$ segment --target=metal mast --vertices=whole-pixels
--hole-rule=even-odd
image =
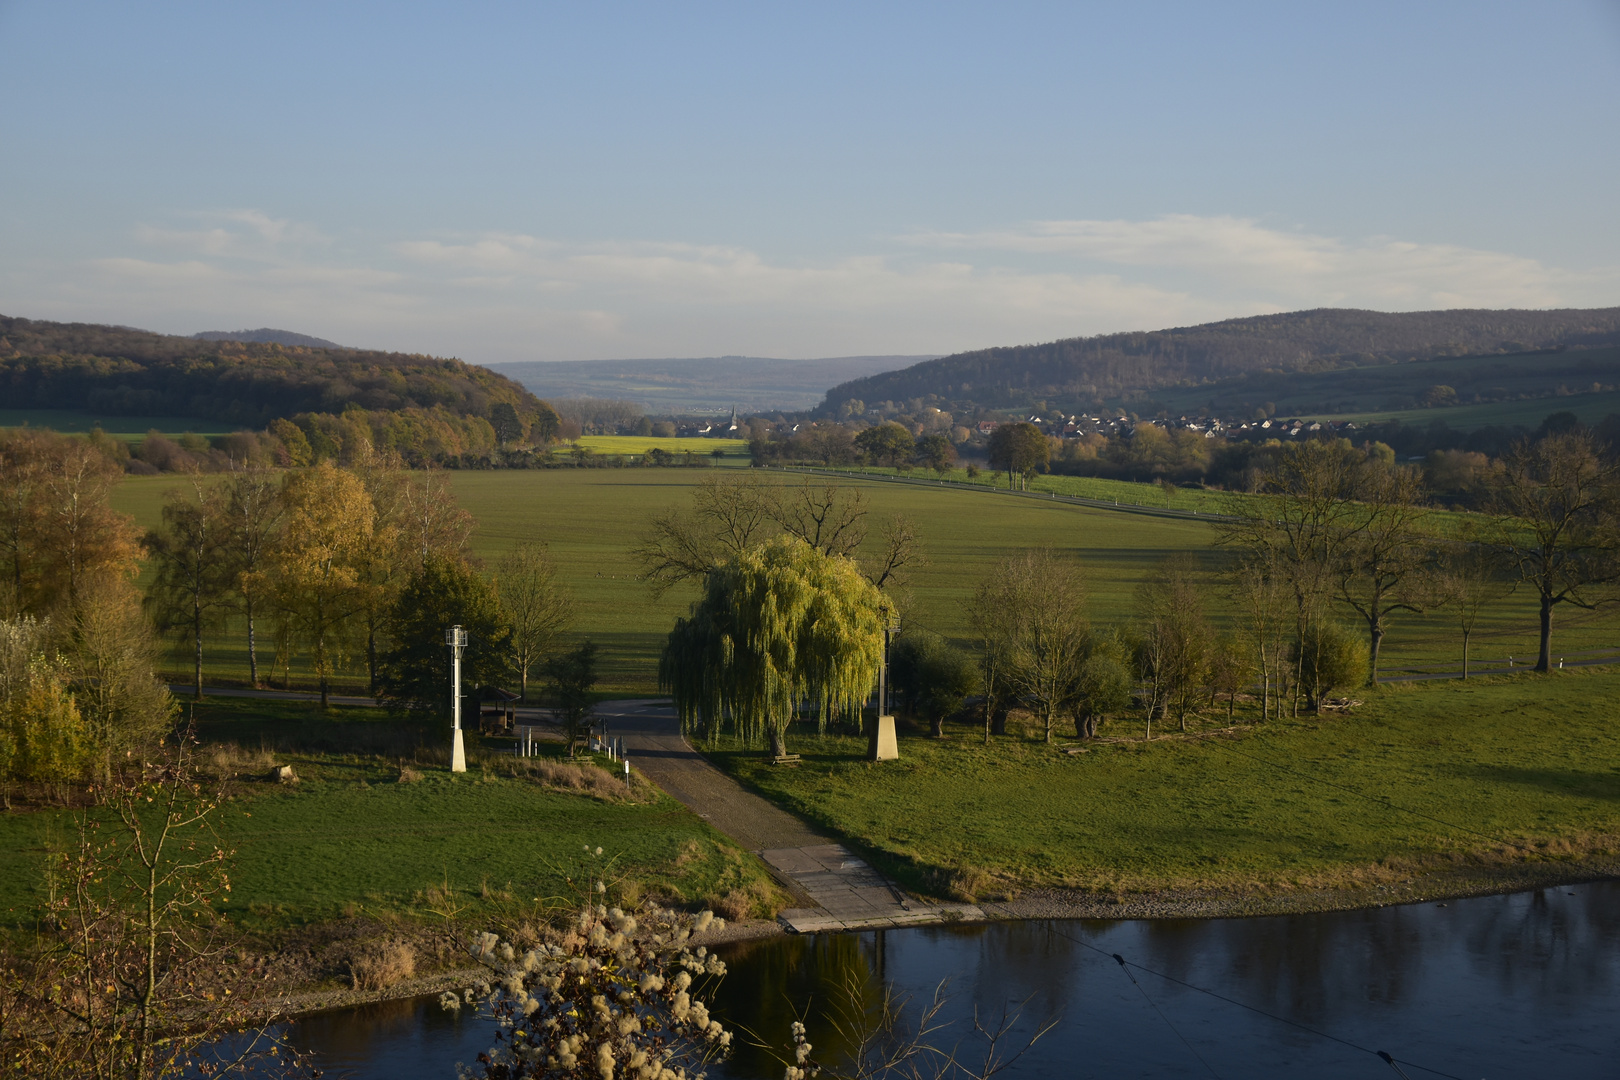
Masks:
[[[445,631],[445,644],[451,648],[451,699],[453,726],[451,757],[451,772],[456,773],[467,771],[461,719],[461,681],[460,677],[461,655],[468,642],[468,634],[458,623]]]

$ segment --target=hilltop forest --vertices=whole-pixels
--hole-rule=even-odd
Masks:
[[[68,324],[0,316],[0,397],[10,408],[71,409],[123,416],[183,416],[254,428],[304,413],[340,413],[355,406],[372,412],[441,411],[460,419],[489,418],[496,404],[509,404],[526,426],[552,410],[510,378],[462,361],[422,355],[198,339],[95,324]]]
[[[1162,388],[1195,386],[1246,375],[1278,375],[1397,364],[1434,358],[1510,354],[1546,349],[1583,349],[1620,344],[1620,308],[1550,310],[1457,310],[1393,314],[1351,309],[1323,309],[1237,319],[1184,328],[1105,335],[966,352],[847,382],[831,389],[817,411],[824,415],[845,415],[920,400],[961,411],[1038,407],[1090,409]]]

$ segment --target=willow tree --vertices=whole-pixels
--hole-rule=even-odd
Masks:
[[[882,658],[883,629],[889,617],[889,603],[849,558],[829,555],[795,537],[783,536],[746,549],[707,571],[703,595],[670,633],[660,664],[660,687],[672,694],[684,731],[702,725],[710,735],[726,726],[752,746],[766,741],[773,757],[785,754],[785,730],[803,703],[809,703],[821,731],[829,718],[856,715],[872,689]]]

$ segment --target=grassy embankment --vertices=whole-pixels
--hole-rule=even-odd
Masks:
[[[721,750],[711,754],[722,767],[775,801],[867,849],[881,867],[923,892],[992,898],[1035,885],[1120,895],[1149,893],[1260,898],[1316,890],[1352,890],[1342,903],[1373,902],[1375,887],[1482,892],[1502,883],[1600,876],[1620,872],[1620,736],[1613,705],[1620,672],[1596,670],[1386,687],[1348,715],[1269,723],[1221,734],[1143,738],[1139,719],[1105,724],[1103,742],[1085,745],[1064,737],[1056,748],[1012,735],[984,746],[979,731],[951,727],[945,740],[902,734],[900,761],[876,764],[861,761],[862,741],[805,735],[791,741],[804,760],[799,768],[768,767],[757,752]]]
[[[602,690],[615,697],[656,694],[655,662],[665,636],[694,593],[680,588],[654,601],[629,550],[653,513],[685,504],[695,483],[713,474],[706,470],[629,468],[522,472],[459,472],[450,474],[454,490],[478,522],[472,550],[490,565],[521,539],[545,540],[579,602],[576,630],[602,644]],[[1042,544],[1078,558],[1087,569],[1092,617],[1101,624],[1132,618],[1136,589],[1168,554],[1194,552],[1212,572],[1207,597],[1217,623],[1232,626],[1232,608],[1214,574],[1225,553],[1211,548],[1212,526],[1192,519],[1154,518],[963,489],[863,481],[853,476],[846,481],[866,494],[875,520],[902,512],[918,527],[928,561],[914,573],[905,600],[905,620],[966,642],[974,632],[965,606],[978,582],[1005,555]],[[1384,668],[1456,663],[1461,645],[1448,612],[1396,617],[1384,645]],[[1482,617],[1474,638],[1475,659],[1534,655],[1536,624],[1533,600],[1522,592],[1498,603]],[[1557,613],[1554,649],[1561,653],[1620,643],[1620,613]],[[148,528],[158,523],[162,492],[178,485],[171,477],[129,478],[120,484],[114,503]],[[246,680],[245,635],[238,624],[208,643],[207,677],[240,684]],[[1164,496],[1156,486],[1091,481],[1134,489],[1144,502]],[[799,476],[775,472],[767,475],[789,485],[803,482]],[[264,647],[261,671],[269,669],[270,649]],[[308,674],[294,664],[294,686]],[[1082,478],[1039,478],[1077,482]]]
[[[336,709],[324,716],[303,704],[216,699],[196,708],[203,768],[226,777],[230,799],[214,816],[220,844],[236,852],[226,913],[246,928],[273,930],[346,917],[433,920],[455,910],[463,920],[521,920],[580,893],[577,883],[600,876],[625,879],[617,895],[658,895],[670,900],[716,904],[769,894],[764,867],[679,804],[638,778],[628,796],[622,780],[602,770],[568,768],[557,745],[546,746],[548,757],[519,760],[472,735],[469,772],[450,774],[438,725],[390,717],[375,709]],[[74,825],[67,809],[0,814],[0,923],[26,922],[41,893],[46,850],[72,841]],[[293,766],[301,780],[289,787],[265,779],[272,764]],[[586,846],[606,852],[601,860],[583,853]]]

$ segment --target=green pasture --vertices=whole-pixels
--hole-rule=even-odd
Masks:
[[[634,803],[544,789],[535,780],[512,775],[512,758],[492,739],[470,749],[470,771],[452,775],[443,765],[442,732],[367,708],[318,714],[305,705],[218,699],[198,708],[203,764],[248,778],[231,784],[232,796],[214,817],[220,845],[239,854],[230,870],[232,887],[225,910],[244,924],[277,926],[352,914],[432,916],[434,908],[465,905],[468,914],[529,911],[580,897],[580,883],[624,880],[649,893],[698,904],[736,889],[765,893],[766,871],[683,806],[646,783],[637,784]],[[33,813],[0,815],[0,912],[9,926],[25,919],[40,897],[47,849],[69,843],[75,832],[70,812],[44,809]],[[301,781],[291,788],[261,779],[272,763],[293,765]],[[422,779],[401,783],[399,762],[413,763]]]
[[[1620,409],[1620,349],[1605,347],[1548,352],[1437,358],[1415,362],[1367,365],[1311,372],[1249,374],[1202,385],[1164,388],[1129,406],[1145,413],[1165,409],[1172,415],[1208,408],[1218,415],[1247,418],[1262,401],[1273,404],[1279,417],[1304,416],[1366,420],[1397,420],[1419,426],[1440,418],[1461,431],[1497,424],[1535,427],[1550,413],[1568,410],[1590,423]],[[1433,386],[1452,386],[1460,403],[1479,397],[1498,400],[1491,404],[1419,407]]]
[[[1086,746],[1064,737],[1056,747],[1014,735],[983,745],[979,728],[949,726],[944,740],[902,732],[899,761],[866,763],[864,739],[790,735],[790,750],[803,756],[798,768],[771,767],[757,751],[719,750],[710,754],[727,771],[788,809],[859,844],[906,884],[937,895],[949,889],[994,894],[994,882],[1129,891],[1169,888],[1259,893],[1302,887],[1349,887],[1404,880],[1423,869],[1465,873],[1482,863],[1591,858],[1589,865],[1613,865],[1620,850],[1620,731],[1613,704],[1620,677],[1614,668],[1419,684],[1378,691],[1348,715],[1266,723],[1223,736],[1143,738],[1139,719],[1111,720],[1102,727],[1105,741]]]
[[[665,635],[696,594],[690,586],[653,598],[630,551],[652,515],[686,503],[694,486],[710,473],[684,469],[453,471],[449,476],[461,502],[478,520],[473,549],[489,566],[522,539],[544,540],[578,599],[577,631],[602,645],[602,690],[615,697],[656,693],[656,660]],[[1004,556],[1043,545],[1078,559],[1087,571],[1092,617],[1104,625],[1133,617],[1137,588],[1169,554],[1192,552],[1211,573],[1206,598],[1217,623],[1232,627],[1231,605],[1216,575],[1226,552],[1212,548],[1213,526],[1192,519],[1158,518],[1016,497],[982,488],[894,484],[851,476],[844,482],[866,495],[875,528],[866,548],[876,548],[876,524],[898,512],[911,519],[922,539],[927,562],[915,570],[901,597],[904,620],[965,642],[974,634],[967,605],[976,585]],[[1447,612],[1395,617],[1384,645],[1384,670],[1456,662],[1461,645]],[[1475,632],[1474,659],[1534,655],[1536,614],[1531,597],[1519,592],[1486,612]],[[1560,610],[1555,617],[1555,652],[1620,645],[1620,614],[1608,609],[1597,614]],[[129,477],[116,490],[113,502],[148,528],[157,525],[163,491],[179,487],[172,477]],[[233,625],[208,645],[208,677],[238,684],[246,681],[245,632]],[[1123,485],[1147,503],[1165,495],[1154,485]],[[769,478],[791,486],[805,482],[806,477],[772,470]],[[261,643],[261,670],[269,670],[270,648]],[[178,657],[172,670],[186,670]],[[1059,482],[1083,478],[1039,478]]]
[[[1308,414],[1308,419],[1344,419],[1362,423],[1397,421],[1412,427],[1423,427],[1440,420],[1455,430],[1466,431],[1491,426],[1520,426],[1535,430],[1551,413],[1572,412],[1585,424],[1595,425],[1611,414],[1620,412],[1620,390],[1533,399],[1435,408],[1324,414]]]
[[[0,429],[28,426],[66,433],[88,433],[98,426],[107,434],[122,441],[131,442],[144,438],[149,431],[156,430],[172,437],[188,432],[209,436],[228,434],[233,428],[221,425],[219,421],[181,417],[153,416],[107,416],[76,410],[32,409],[0,409]]]
[[[691,453],[702,456],[711,456],[716,449],[723,452],[722,460],[727,464],[738,464],[749,456],[747,440],[730,438],[626,436],[588,435],[576,440],[577,445],[584,447],[600,455],[640,456],[653,449],[659,449],[675,454]]]
[[[1159,508],[1215,514],[1224,513],[1234,496],[1224,491],[1178,486],[1170,491],[1157,484],[1092,477],[1040,474],[1028,479],[1027,491],[1116,502],[1121,506]],[[1010,489],[1006,473],[982,468],[971,478],[964,467],[957,467],[940,472],[922,467],[903,470],[888,467],[852,466],[825,470],[851,476],[897,476],[916,484],[939,486],[966,485],[972,488],[1006,492]]]

